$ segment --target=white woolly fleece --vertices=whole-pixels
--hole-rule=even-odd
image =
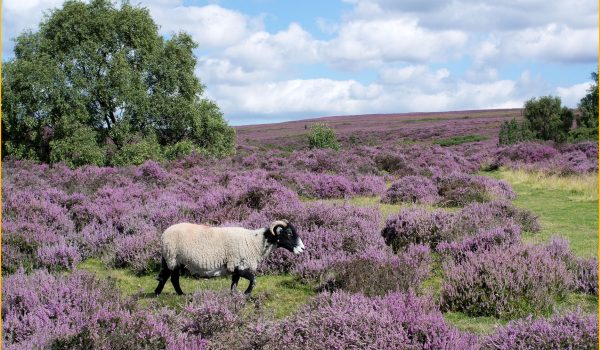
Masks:
[[[170,270],[182,264],[193,274],[198,274],[202,276],[214,276],[226,271],[233,272],[236,267],[241,270],[248,269],[252,272],[256,272],[259,262],[273,250],[274,246],[268,243],[263,235],[264,229],[251,230],[240,227],[213,227],[188,223],[179,223],[165,230],[162,236],[162,254]]]

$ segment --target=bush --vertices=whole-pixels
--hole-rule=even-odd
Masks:
[[[501,180],[497,180],[486,177],[466,174],[455,173],[443,176],[437,178],[437,186],[439,195],[442,197],[441,203],[448,206],[463,206],[470,203],[477,202],[487,202],[496,199],[514,199],[516,195],[509,184]]]
[[[421,208],[407,208],[401,210],[398,215],[388,218],[382,231],[381,232],[386,244],[391,246],[395,253],[411,244],[426,244],[433,248],[441,241],[452,239],[448,235],[448,229],[451,225],[453,218],[453,214],[440,209],[432,212],[429,212]]]
[[[172,145],[166,146],[164,152],[167,159],[171,160],[175,159],[192,154],[193,152],[202,153],[202,149],[198,147],[192,142],[188,140],[183,140]]]
[[[431,300],[417,297],[413,294],[391,293],[382,297],[369,297],[359,294],[336,293],[319,295],[310,303],[293,316],[274,325],[260,333],[269,335],[263,349],[352,349],[476,349],[476,337],[458,331],[447,324]]]
[[[206,341],[197,336],[181,333],[177,328],[178,324],[168,315],[155,315],[145,310],[135,311],[135,306],[124,301],[115,285],[105,281],[99,281],[91,274],[77,271],[67,276],[54,276],[43,270],[39,270],[28,276],[21,271],[4,278],[2,286],[3,348],[10,349],[172,349],[180,349],[185,342],[188,349],[206,349]]]
[[[468,236],[459,241],[449,242],[442,242],[437,245],[436,250],[445,259],[452,259],[458,263],[464,261],[472,253],[481,253],[492,249],[498,246],[507,246],[520,243],[521,235],[520,227],[512,223],[508,223],[504,228],[496,228],[489,230],[483,230],[473,236]]]
[[[578,121],[578,129],[586,129],[585,132],[581,131],[580,135],[590,136],[590,139],[598,140],[598,117],[599,113],[598,102],[598,71],[592,72],[591,76],[593,83],[588,90],[587,94],[579,101],[578,107],[581,112],[581,115]]]
[[[495,246],[484,252],[466,253],[464,260],[457,262],[453,260],[447,261],[443,264],[444,274],[444,281],[442,289],[442,309],[463,312],[470,316],[491,316],[503,318],[514,318],[532,314],[550,314],[556,298],[564,297],[571,286],[572,279],[565,265],[561,260],[554,257],[543,247],[523,245]]]
[[[405,176],[392,184],[382,197],[381,201],[384,203],[388,203],[395,204],[403,202],[409,203],[430,204],[436,204],[440,199],[437,187],[431,179],[421,176]]]
[[[523,113],[525,118],[529,123],[530,130],[533,132],[534,137],[544,140],[552,140],[558,142],[562,142],[566,141],[568,133],[573,123],[573,114],[571,110],[566,107],[561,107],[561,101],[560,97],[544,96],[538,99],[534,98],[526,102]]]
[[[308,137],[308,143],[311,148],[328,148],[336,150],[340,150],[340,147],[334,130],[325,123],[313,123],[311,127]]]
[[[503,122],[500,129],[499,138],[499,145],[508,145],[518,143],[529,140],[533,140],[534,136],[529,127],[529,123],[527,120],[523,120],[520,124],[516,119],[511,119],[513,120]]]
[[[407,251],[398,255],[379,249],[370,249],[356,256],[339,259],[335,259],[318,267],[306,268],[301,271],[302,277],[319,281],[318,291],[331,291],[342,290],[352,293],[361,293],[368,296],[383,295],[393,291],[399,291],[418,290],[421,282],[429,276],[432,260],[428,246],[420,245],[408,247]]]
[[[543,350],[566,349],[593,350],[598,348],[598,318],[591,315],[584,315],[579,312],[572,312],[564,315],[556,315],[549,319],[528,317],[524,319],[510,322],[505,326],[499,327],[494,334],[484,337],[482,341],[482,350],[514,350],[537,349]]]

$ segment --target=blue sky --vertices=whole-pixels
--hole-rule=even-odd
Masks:
[[[207,96],[217,101],[230,123],[236,125],[279,121],[329,115],[519,107],[529,98],[545,95],[560,96],[566,105],[574,108],[590,84],[590,73],[596,69],[598,60],[598,4],[594,1],[501,0],[495,1],[459,0],[355,0],[333,1],[234,0],[212,1],[188,0],[131,1],[148,8],[164,35],[179,31],[189,32],[198,43],[196,72],[206,87]],[[3,5],[3,60],[12,58],[12,39],[25,29],[37,27],[44,11],[61,5],[61,0],[4,0]]]

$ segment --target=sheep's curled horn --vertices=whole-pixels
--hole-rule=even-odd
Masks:
[[[283,219],[284,220],[280,220],[274,221],[271,225],[270,230],[271,234],[276,235],[279,233],[276,230],[277,227],[280,226],[283,228],[283,227],[287,227],[287,226],[289,222],[287,220]]]

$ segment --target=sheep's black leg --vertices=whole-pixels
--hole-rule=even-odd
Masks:
[[[173,286],[175,290],[178,295],[182,295],[184,294],[181,289],[179,282],[179,280],[180,272],[183,267],[182,266],[175,268],[172,272],[171,277],[171,281]]]
[[[168,267],[164,258],[162,258],[161,265],[161,270],[157,278],[159,282],[159,283],[154,292],[156,296],[160,295],[163,289],[165,284],[171,275],[171,272]]]
[[[231,290],[233,292],[237,289],[237,285],[240,278],[239,270],[235,269],[232,275],[232,279]]]
[[[255,276],[251,271],[247,270],[243,270],[239,272],[240,276],[250,281],[248,288],[245,290],[244,294],[248,296],[250,295],[252,291],[255,286],[256,282]]]

